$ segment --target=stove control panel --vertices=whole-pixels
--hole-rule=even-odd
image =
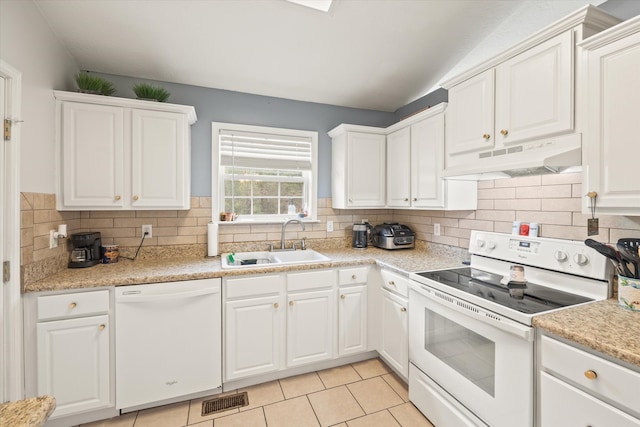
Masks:
[[[607,281],[611,273],[610,264],[607,259],[599,254],[593,249],[585,245],[583,241],[556,239],[537,237],[518,236],[504,233],[488,232],[472,230],[469,248],[471,254],[502,261],[572,274]]]

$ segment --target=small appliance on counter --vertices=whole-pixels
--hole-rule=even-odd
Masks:
[[[415,234],[408,226],[400,224],[396,222],[387,222],[375,226],[372,231],[372,242],[375,247],[386,249],[409,249],[415,247]]]
[[[364,222],[366,223],[354,224],[353,228],[352,245],[353,248],[366,248],[369,242],[371,242],[371,232],[372,226],[368,223]]]
[[[71,253],[68,268],[80,268],[89,267],[101,263],[101,236],[100,232],[83,232],[81,233],[72,234],[69,239],[73,247]]]

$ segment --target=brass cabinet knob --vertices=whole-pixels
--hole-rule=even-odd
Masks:
[[[340,298],[344,300],[345,298],[346,300],[346,296],[343,294],[341,294]]]
[[[404,199],[405,203],[406,202],[410,200],[407,198]]]
[[[358,279],[357,278],[357,275],[354,274],[350,277],[354,280]]]
[[[273,306],[274,308],[278,309],[279,308],[279,304],[278,303],[274,303]]]
[[[413,201],[417,201],[418,200],[415,196],[413,199]]]
[[[69,304],[69,308],[72,309],[74,309],[77,305],[77,303],[73,302]]]
[[[133,195],[133,200],[135,201],[139,200],[139,196],[135,195],[134,197]]]
[[[290,301],[289,302],[289,306],[293,306],[294,305],[294,301],[292,300]]]
[[[405,312],[408,310],[404,307],[401,307],[400,310],[401,312]]]
[[[348,201],[351,203],[353,203],[353,199],[349,198]]]
[[[120,195],[116,195],[115,198],[116,201],[118,201],[122,198],[121,197]]]
[[[490,134],[486,133],[484,135],[483,133],[483,138],[486,140],[490,139]]]
[[[504,129],[503,129],[499,132],[504,136],[506,136],[508,134],[508,130]]]
[[[388,284],[392,286],[396,286],[394,281],[389,281]]]
[[[591,370],[588,370],[584,372],[585,377],[590,380],[594,380],[597,378],[597,374],[595,371]]]
[[[102,331],[106,328],[106,325],[102,324],[99,326],[99,330]]]

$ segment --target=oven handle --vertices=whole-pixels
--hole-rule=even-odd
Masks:
[[[465,301],[423,285],[411,283],[411,289],[430,300],[458,312],[485,323],[530,342],[534,340],[533,328],[523,325],[504,317],[489,311],[485,310]]]

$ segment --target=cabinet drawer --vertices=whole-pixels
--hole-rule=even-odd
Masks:
[[[313,271],[297,273],[289,273],[287,276],[287,291],[293,291],[320,288],[328,288],[333,287],[336,283],[335,274],[334,270],[322,270],[320,271]]]
[[[273,294],[279,293],[283,291],[284,279],[284,275],[266,275],[262,276],[256,276],[233,278],[226,279],[226,284],[225,288],[226,292],[226,298],[232,298]]]
[[[68,317],[73,317],[96,314],[105,313],[109,311],[109,290],[101,290],[103,291],[84,292],[56,295],[40,296],[37,300],[37,305],[38,321]]]
[[[640,406],[640,374],[631,370],[543,335],[541,342],[542,348],[542,365],[544,370],[552,372],[591,392],[596,396],[600,396],[631,410],[637,411]],[[589,371],[593,371],[597,376],[593,379],[588,379],[585,374]]]
[[[606,427],[612,426],[621,427],[640,427],[640,420],[639,420],[573,387],[562,381],[543,372],[541,376],[541,425],[547,427],[583,426]]]
[[[409,279],[396,273],[385,270],[381,270],[383,281],[383,287],[388,290],[392,292],[403,296],[408,298],[408,291]]]
[[[339,269],[339,285],[346,285],[360,283],[367,283],[368,267],[356,267],[358,268]]]

